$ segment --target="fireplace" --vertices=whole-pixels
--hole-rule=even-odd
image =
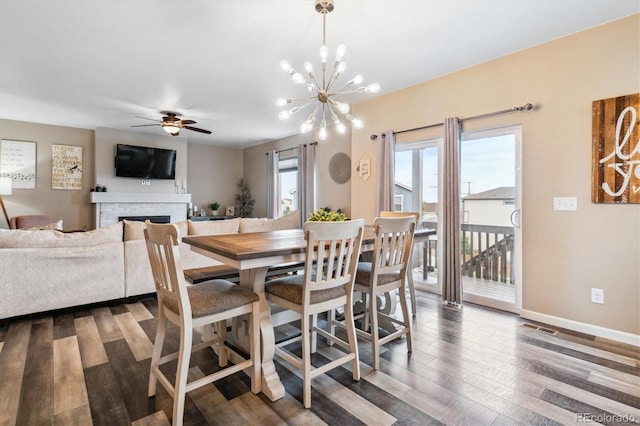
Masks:
[[[144,220],[149,219],[153,222],[164,223],[173,223],[186,220],[188,207],[191,202],[191,194],[141,193],[91,192],[91,202],[96,204],[96,227],[101,228],[116,223],[124,218],[128,220]],[[170,220],[163,218],[162,222],[155,218],[166,215]]]
[[[171,222],[171,215],[155,215],[153,216],[119,216],[118,221],[126,220],[131,221],[136,221],[143,222],[149,220],[153,223],[160,223],[162,224]]]

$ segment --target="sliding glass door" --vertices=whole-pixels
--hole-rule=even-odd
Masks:
[[[521,133],[519,125],[505,128],[463,133],[460,146],[461,194],[461,252],[463,300],[517,313],[521,305],[520,252],[520,149]],[[437,230],[442,203],[442,194],[440,187],[442,168],[442,138],[423,141],[396,144],[395,169],[394,207],[396,211],[420,211],[420,227]],[[438,277],[439,251],[437,232],[426,242],[414,245],[412,271],[416,288],[440,294],[441,289]]]
[[[520,215],[520,166],[519,162],[520,130],[518,126],[502,129],[495,129],[462,134],[460,150],[461,196],[461,251],[463,300],[508,311],[518,311],[520,307],[519,298],[520,290],[519,265],[520,239],[519,223]]]

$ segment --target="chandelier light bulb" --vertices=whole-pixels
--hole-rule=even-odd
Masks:
[[[303,134],[305,134],[311,131],[312,127],[312,123],[311,123],[307,120],[301,124],[300,127],[300,132]]]
[[[292,71],[292,68],[290,64],[285,60],[281,60],[280,62],[280,66],[283,71],[290,72]]]
[[[346,85],[348,86],[357,85],[361,84],[363,81],[364,80],[362,75],[360,74],[358,74],[352,78]]]
[[[294,72],[292,75],[292,79],[294,83],[298,84],[302,84],[305,80],[302,74],[298,73],[299,72]]]
[[[280,120],[287,120],[290,116],[291,114],[287,111],[280,111],[278,116]]]
[[[364,92],[367,93],[378,93],[380,90],[380,86],[378,83],[374,83],[364,87]]]
[[[350,105],[342,102],[337,102],[337,100],[334,104],[339,111],[343,114],[347,114],[350,110]]]
[[[286,105],[286,104],[291,102],[293,100],[291,99],[280,98],[276,100],[276,105],[281,107]]]
[[[338,74],[340,74],[345,71],[347,66],[345,62],[340,61],[340,62],[337,63],[336,70]]]
[[[321,62],[324,64],[326,64],[328,59],[329,51],[328,47],[326,45],[322,45],[320,49],[320,54]]]
[[[304,63],[304,68],[307,73],[311,75],[312,73],[313,75],[313,67],[311,63],[311,62],[308,61]]]
[[[341,61],[344,56],[346,52],[346,48],[345,45],[341,44],[337,47],[336,54],[336,61]]]
[[[327,139],[327,121],[323,118],[320,126],[320,130],[318,130],[318,139],[320,139],[322,141],[326,141]]]
[[[364,125],[362,121],[363,120],[358,119],[354,117],[350,114],[345,114],[345,116],[349,121],[352,125],[354,127],[358,129],[362,129]]]

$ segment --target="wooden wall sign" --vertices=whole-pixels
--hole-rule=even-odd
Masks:
[[[640,204],[640,121],[638,117],[640,113],[640,93],[595,101],[592,104],[592,203],[608,203],[625,204],[629,203]]]

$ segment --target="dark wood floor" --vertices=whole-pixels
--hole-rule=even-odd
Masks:
[[[445,309],[434,295],[418,291],[419,314],[414,319],[414,352],[408,356],[404,339],[387,345],[382,356],[380,372],[371,371],[371,348],[365,341],[360,344],[362,379],[354,383],[349,370],[341,367],[313,380],[312,407],[306,411],[302,406],[302,381],[284,362],[276,364],[287,393],[283,399],[275,402],[250,392],[248,378],[242,373],[188,394],[184,424],[263,425],[292,424],[368,425],[441,424],[493,425],[510,424],[640,423],[640,349],[569,332],[554,334],[528,326],[516,315],[466,305],[461,311]],[[157,308],[155,296],[134,301],[96,306],[0,322],[0,425],[38,425],[42,424],[79,425],[160,425],[170,423],[172,400],[159,385],[156,398],[147,398],[148,374]],[[209,348],[195,355],[189,375],[196,377],[217,369],[217,359]],[[313,363],[322,364],[335,349],[320,344]],[[172,328],[167,343],[175,348],[178,342],[176,329]]]

